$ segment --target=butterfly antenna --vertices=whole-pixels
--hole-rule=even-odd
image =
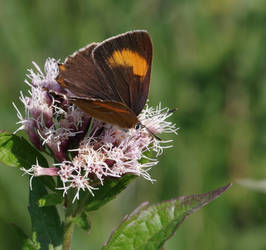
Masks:
[[[152,137],[160,141],[161,141],[161,138],[160,138],[156,135],[148,128],[139,121],[136,126],[136,128],[145,128],[149,133]]]
[[[156,135],[148,128],[139,121],[137,125],[137,127],[145,128],[149,133],[152,137],[160,141],[161,141],[161,138]],[[173,113],[177,111],[177,108],[173,108],[175,109],[168,110],[167,113],[168,114],[169,114]]]
[[[145,126],[144,126],[148,132],[149,132],[152,137],[160,141],[161,141],[161,138],[156,135],[149,129]]]
[[[178,108],[174,108],[170,110],[168,110],[167,114],[170,114],[175,112],[179,109]]]

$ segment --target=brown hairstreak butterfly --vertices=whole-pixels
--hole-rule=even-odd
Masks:
[[[132,31],[112,37],[100,43],[92,43],[68,57],[63,64],[59,64],[59,73],[56,79],[61,86],[68,89],[72,94],[68,98],[82,110],[98,120],[117,125],[122,128],[131,128],[140,123],[137,117],[142,110],[147,100],[149,90],[152,62],[152,43],[149,35],[146,31],[139,30]]]

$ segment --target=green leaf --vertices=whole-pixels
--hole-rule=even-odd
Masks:
[[[37,241],[37,236],[36,232],[33,232],[32,235],[32,241],[34,245],[37,250],[41,249],[40,243]]]
[[[39,250],[40,249],[39,246],[35,246],[31,240],[29,239],[27,239],[23,245],[21,249],[24,250]]]
[[[131,249],[156,250],[162,248],[166,240],[170,238],[175,232],[177,228],[184,220],[187,216],[199,209],[221,195],[226,190],[231,186],[231,182],[230,184],[208,193],[184,197],[184,196],[168,201],[163,202],[152,206],[147,207],[147,203],[140,207],[124,220],[120,226],[114,231],[109,240],[105,245],[103,249],[107,250],[108,249],[124,250]]]
[[[7,166],[22,168],[23,167],[27,169],[31,167],[34,164],[36,164],[36,159],[38,159],[39,164],[43,167],[48,167],[48,163],[42,154],[37,150],[24,138],[8,132],[0,132],[0,162]],[[40,177],[42,182],[52,190],[55,188],[55,184],[52,178],[45,176]]]
[[[125,189],[132,180],[136,178],[136,177],[137,176],[128,174],[120,178],[114,179],[116,178],[110,178],[109,180],[105,180],[104,184],[103,186],[99,186],[99,189],[94,191],[94,195],[93,197],[90,193],[86,200],[86,210],[89,211],[95,210],[106,204],[108,202],[112,200],[121,192]]]
[[[46,160],[41,153],[40,153],[28,142],[22,137],[7,132],[3,132],[1,133],[0,134],[0,162],[1,162],[7,166],[22,167],[26,168],[27,169],[31,167],[32,165],[36,163],[36,159],[38,159],[39,163],[44,167],[48,167],[48,164]]]
[[[154,157],[153,156],[154,152],[152,150],[148,150],[146,151],[142,154],[146,157],[144,159],[144,157],[139,160],[140,163],[143,164],[150,162],[150,159]]]
[[[56,246],[60,245],[62,243],[63,235],[63,226],[60,220],[59,215],[57,211],[55,206],[43,207],[39,207],[38,202],[40,198],[46,196],[47,192],[45,188],[38,178],[33,178],[33,189],[30,193],[30,200],[29,211],[31,219],[32,225],[32,233],[36,235],[37,242],[39,242],[41,247],[40,249],[44,250],[48,249],[49,245]]]
[[[46,195],[38,200],[38,203],[39,207],[52,206],[58,205],[58,204],[62,203],[64,199],[63,198],[61,191],[60,193],[51,193]]]
[[[84,213],[80,213],[82,214],[73,218],[74,223],[80,227],[82,229],[88,232],[91,230],[91,224],[89,220],[86,212],[82,212]]]

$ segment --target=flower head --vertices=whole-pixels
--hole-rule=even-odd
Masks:
[[[115,126],[93,119],[73,104],[69,102],[65,94],[67,91],[60,86],[55,79],[58,73],[57,61],[49,58],[46,62],[44,72],[33,62],[37,72],[30,70],[27,76],[30,81],[25,81],[31,89],[26,97],[21,93],[20,99],[24,105],[25,109],[25,116],[23,117],[20,111],[16,108],[20,126],[18,130],[24,129],[27,133],[31,142],[40,150],[51,152],[57,162],[50,168],[43,168],[37,163],[29,168],[25,172],[34,176],[47,175],[60,177],[61,185],[57,189],[64,189],[64,196],[70,188],[77,190],[73,201],[79,198],[79,194],[80,190],[88,190],[93,196],[93,191],[100,185],[104,185],[104,181],[109,177],[118,178],[128,173],[143,177],[148,180],[153,181],[149,173],[150,168],[158,163],[157,159],[148,157],[151,152],[155,152],[157,158],[162,153],[164,148],[168,148],[171,141],[165,141],[159,140],[151,134],[172,133],[177,133],[177,129],[174,124],[166,120],[172,113],[166,108],[161,108],[161,103],[155,108],[146,106],[138,117],[139,120],[143,126],[127,130],[123,130]],[[144,157],[148,161],[141,161]]]

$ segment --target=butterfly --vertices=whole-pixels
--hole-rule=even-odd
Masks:
[[[82,110],[91,116],[101,121],[113,124],[125,129],[132,128],[140,124],[138,116],[144,107],[146,103],[149,91],[152,63],[152,58],[153,52],[151,39],[147,31],[141,30],[137,30],[124,33],[107,39],[100,43],[92,43],[76,52],[67,58],[63,64],[59,64],[59,73],[56,79],[61,86],[69,90],[71,94],[67,96],[69,100],[75,104]]]

